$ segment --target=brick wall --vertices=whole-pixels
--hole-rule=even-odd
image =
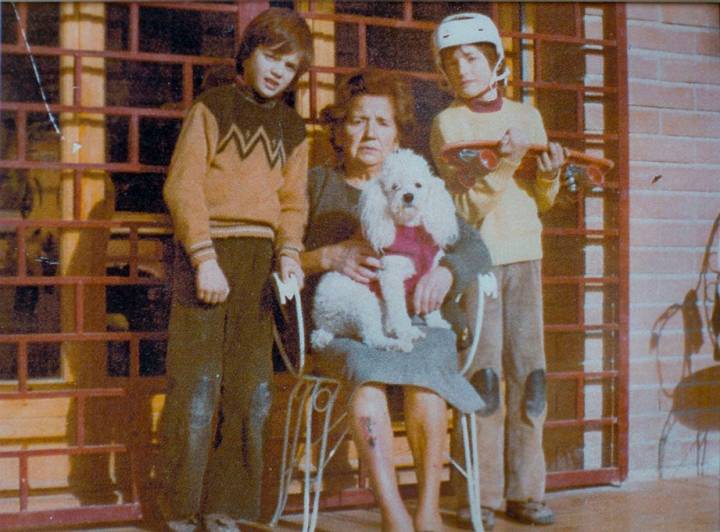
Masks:
[[[698,283],[705,247],[715,218],[720,211],[720,6],[713,4],[627,4],[627,17],[629,70],[630,142],[630,478],[656,478],[658,471],[658,453],[663,427],[669,415],[680,421],[672,427],[667,440],[663,471],[665,476],[696,475],[696,430],[689,426],[687,412],[673,413],[673,397],[680,397],[676,387],[682,377],[712,367],[720,368],[720,361],[714,361],[704,318],[702,346],[689,357],[685,356],[687,337],[682,315],[678,312],[668,320],[662,332],[657,353],[649,347],[653,326],[670,305],[682,303],[686,293]],[[706,474],[716,474],[720,460],[718,428],[709,435],[705,467]],[[703,389],[695,387],[701,406],[720,405],[720,378]],[[663,176],[653,184],[653,177]],[[689,360],[690,368],[682,366]]]

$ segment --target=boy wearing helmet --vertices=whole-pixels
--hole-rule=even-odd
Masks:
[[[530,144],[547,144],[547,137],[540,113],[532,106],[504,98],[497,84],[508,77],[501,38],[493,20],[476,12],[445,17],[432,36],[436,65],[455,98],[451,105],[434,118],[431,135],[431,149],[440,174],[448,184],[460,215],[479,230],[491,253],[494,273],[498,282],[498,298],[486,303],[482,332],[470,379],[488,406],[478,413],[482,517],[487,530],[494,526],[494,514],[505,502],[507,515],[523,522],[544,525],[554,523],[553,511],[543,503],[546,471],[542,445],[543,425],[546,413],[541,266],[541,224],[538,214],[550,208],[559,190],[559,171],[564,161],[563,148],[551,142],[548,151],[537,158],[537,172],[534,180],[517,178],[515,174]],[[490,173],[479,170],[468,179],[459,180],[456,168],[446,163],[441,156],[444,147],[451,143],[499,140],[500,163]],[[468,501],[460,499],[458,510],[459,521],[469,520]],[[505,394],[501,394],[500,380],[505,376]]]

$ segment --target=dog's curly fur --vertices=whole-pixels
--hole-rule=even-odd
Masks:
[[[319,282],[314,300],[313,319],[316,327],[311,336],[311,343],[314,349],[323,349],[337,336],[358,338],[373,348],[406,351],[412,350],[413,342],[424,334],[419,327],[413,325],[406,304],[404,281],[415,273],[415,265],[405,256],[388,254],[382,256],[382,269],[377,272],[383,298],[379,299],[367,285],[357,282],[338,272],[327,272]],[[453,202],[442,180],[435,176],[424,158],[407,149],[402,149],[390,154],[385,161],[379,176],[367,184],[360,197],[360,219],[364,237],[379,254],[396,240],[396,226],[423,226],[441,250],[457,240],[459,231]],[[436,311],[424,317],[428,326],[449,328],[449,324]],[[442,250],[435,259],[436,263],[442,255]]]

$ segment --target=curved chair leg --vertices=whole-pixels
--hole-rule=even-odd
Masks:
[[[671,410],[666,419],[661,432],[661,436],[658,443],[658,475],[661,480],[663,477],[663,469],[666,444],[670,433],[675,423],[675,419]]]
[[[477,439],[477,423],[474,414],[461,414],[461,423],[465,460],[465,467],[461,468],[454,464],[466,478],[467,485],[468,499],[473,529],[477,532],[483,532],[482,515],[481,511],[479,467]]]
[[[335,382],[318,382],[314,387],[310,399],[312,411],[323,414],[322,434],[321,434],[313,489],[314,495],[312,510],[310,513],[310,519],[309,526],[303,528],[309,532],[314,531],[317,525],[317,521],[323,476],[325,467],[334,454],[337,446],[333,447],[328,453],[328,439],[332,428],[330,424],[334,406],[339,390],[339,384]],[[308,492],[309,485],[306,485],[306,493]]]
[[[303,380],[298,380],[291,391],[288,400],[287,405],[280,474],[279,490],[276,508],[270,523],[272,527],[276,526],[284,511],[287,501],[289,489],[297,463],[296,457],[299,440],[301,424],[303,417],[304,409],[310,389],[309,383]]]
[[[342,421],[342,418],[331,425],[334,405],[340,390],[340,383],[336,381],[308,377],[297,382],[293,388],[288,399],[280,476],[280,483],[277,504],[270,526],[275,527],[284,513],[288,498],[289,488],[294,478],[294,473],[299,465],[303,464],[303,532],[310,532],[316,528],[323,473],[326,466],[344,439],[347,429],[340,433],[337,442],[328,449],[329,434],[335,430]],[[322,430],[319,438],[313,439],[313,420],[316,414],[322,414]],[[313,448],[319,443],[317,461],[314,476],[312,458]],[[297,455],[304,421],[304,447],[302,453]]]

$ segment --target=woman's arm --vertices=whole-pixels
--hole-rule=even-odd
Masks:
[[[492,268],[492,260],[488,249],[480,236],[479,231],[473,228],[462,219],[458,217],[458,222],[460,231],[458,240],[446,253],[440,264],[448,267],[453,275],[453,282],[452,290],[455,294],[463,292],[476,277],[480,273],[486,273]]]
[[[300,254],[303,270],[308,274],[314,274],[329,271],[336,271],[344,274],[356,281],[366,284],[377,277],[376,270],[381,267],[381,262],[371,247],[365,241],[349,239],[332,245],[325,246],[309,251]]]
[[[299,255],[304,272],[309,275],[322,273],[328,271],[338,271],[361,283],[367,283],[376,278],[376,270],[382,266],[378,256],[364,240],[348,238],[347,220],[356,217],[354,213],[346,212],[346,209],[336,204],[335,197],[327,185],[331,170],[325,167],[317,167],[310,171],[308,183],[309,215],[305,241],[305,250]],[[332,206],[331,210],[336,210],[341,216],[323,216],[323,204]],[[344,232],[341,231],[341,226],[346,226]],[[326,244],[318,246],[317,242]],[[345,222],[337,221],[341,219]]]
[[[429,313],[441,307],[450,291],[453,297],[466,289],[479,273],[485,273],[490,270],[492,264],[489,253],[478,232],[458,217],[460,232],[459,238],[455,245],[449,249],[441,260],[440,264],[427,273],[418,281],[413,296],[413,300],[415,311],[420,314]]]

